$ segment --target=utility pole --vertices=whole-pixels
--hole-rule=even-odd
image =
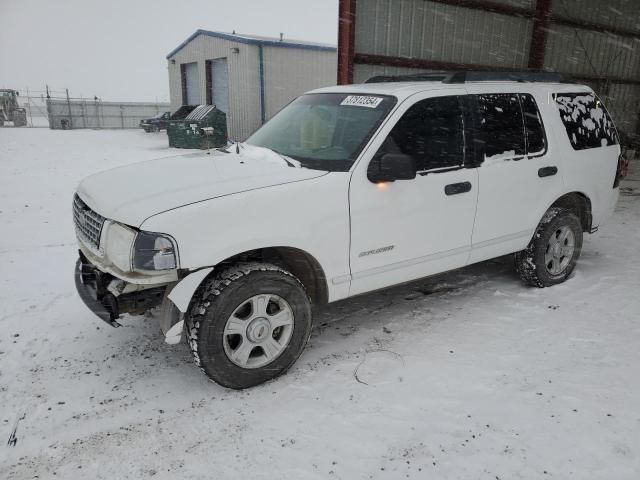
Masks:
[[[66,90],[66,95],[68,108],[69,116],[69,129],[72,129],[73,127],[72,115],[71,106],[68,87]]]
[[[29,90],[28,86],[26,90],[27,94],[27,104],[31,126],[32,127],[34,126],[33,123],[31,105],[31,99],[29,91]]]

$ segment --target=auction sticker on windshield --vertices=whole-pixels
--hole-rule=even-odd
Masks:
[[[384,99],[380,97],[368,96],[348,96],[342,101],[340,105],[351,106],[356,106],[372,108],[376,108]]]

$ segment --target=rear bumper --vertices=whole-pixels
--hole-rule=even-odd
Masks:
[[[85,256],[81,254],[76,264],[74,273],[76,289],[80,297],[87,307],[99,318],[113,327],[119,327],[120,323],[116,321],[123,313],[141,314],[150,309],[158,306],[162,303],[166,289],[166,285],[146,289],[124,294],[117,294],[117,289],[109,289],[113,281],[117,284],[123,282],[109,274],[101,271],[88,261]]]
[[[613,214],[615,210],[619,197],[619,187],[615,187],[610,190],[608,190],[601,200],[600,207],[598,211],[594,211],[593,220],[593,226],[597,228],[607,221]]]

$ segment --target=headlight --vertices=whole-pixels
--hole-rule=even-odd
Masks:
[[[131,271],[131,249],[137,232],[132,229],[115,222],[109,221],[104,230],[104,242],[103,246],[107,259],[122,271],[126,272]]]
[[[154,233],[144,232],[139,232],[136,237],[133,250],[133,266],[135,270],[149,270],[153,271],[162,270],[171,270],[177,268],[177,248],[172,238],[168,236]]]

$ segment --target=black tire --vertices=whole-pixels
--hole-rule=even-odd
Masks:
[[[222,386],[234,389],[242,389],[255,386],[277,377],[285,372],[298,359],[305,347],[311,333],[312,319],[310,301],[302,283],[288,272],[273,264],[257,263],[236,264],[205,280],[195,293],[186,316],[186,337],[196,363],[209,378]],[[240,306],[256,295],[275,295],[286,301],[293,314],[293,326],[288,342],[279,355],[266,365],[256,368],[243,368],[232,361],[225,351],[225,338],[224,331],[227,321]],[[260,353],[262,348],[257,344],[251,354]],[[275,330],[271,331],[269,335],[274,335]]]
[[[516,254],[515,259],[516,269],[521,279],[527,284],[541,288],[555,285],[564,282],[571,274],[581,253],[583,238],[583,232],[581,223],[577,216],[567,209],[559,208],[551,208],[545,214],[540,222],[532,239],[526,249]],[[545,259],[545,255],[547,254],[552,236],[558,237],[558,232],[567,226],[573,235],[574,241],[573,250],[571,256],[561,257],[566,264],[559,272],[552,269]]]
[[[152,130],[148,127],[143,127],[143,129],[145,132],[146,133],[150,133],[151,131]]]

